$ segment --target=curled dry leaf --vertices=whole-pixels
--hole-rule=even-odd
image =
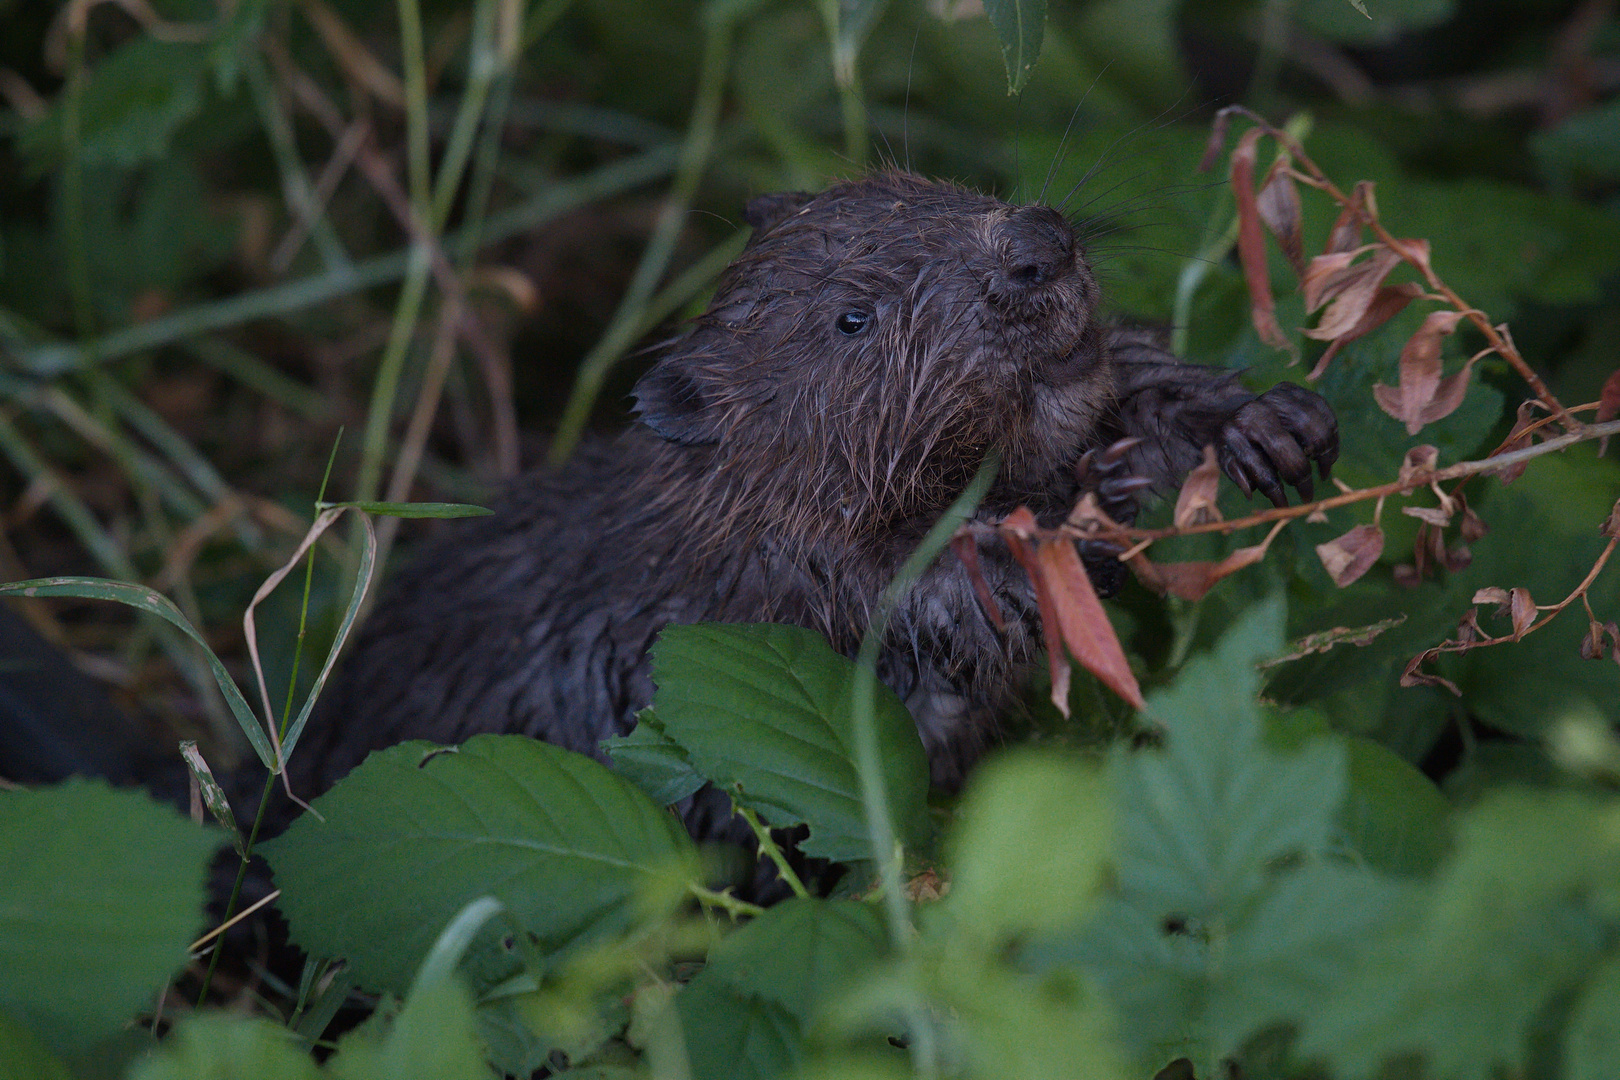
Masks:
[[[1496,604],[1499,608],[1498,614],[1504,614],[1510,601],[1508,590],[1495,586],[1478,589],[1470,601],[1475,604]]]
[[[1349,251],[1360,246],[1363,229],[1367,218],[1376,216],[1375,186],[1372,181],[1363,180],[1356,183],[1348,205],[1343,208],[1331,231],[1325,252],[1330,254]]]
[[[1220,471],[1214,445],[1204,446],[1202,463],[1189,472],[1179,492],[1174,510],[1173,523],[1179,529],[1223,520],[1217,504]]]
[[[1459,620],[1457,642],[1464,644],[1470,644],[1488,637],[1478,625],[1478,608],[1470,607]]]
[[[1413,658],[1406,667],[1399,681],[1402,687],[1431,686],[1445,689],[1457,697],[1462,697],[1460,690],[1453,681],[1421,670],[1423,664],[1439,655],[1439,649],[1430,649]]]
[[[1620,539],[1620,499],[1612,508],[1609,514],[1599,528],[1600,534],[1611,539]]]
[[[1489,526],[1468,506],[1459,492],[1458,498],[1462,503],[1462,516],[1460,524],[1460,531],[1463,541],[1467,543],[1475,543],[1489,532]]]
[[[1028,508],[1020,507],[1004,519],[1000,531],[1015,557],[1029,575],[1037,593],[1052,680],[1052,700],[1062,713],[1068,716],[1069,656],[1130,704],[1139,709],[1143,704],[1140,689],[1072,540],[1034,540],[1036,521]]]
[[[994,595],[983,575],[980,563],[977,537],[964,530],[957,533],[950,542],[951,549],[962,563],[968,575],[981,609],[998,632],[1006,632],[1006,623]]]
[[[1305,297],[1308,311],[1314,311],[1324,304],[1328,306],[1317,326],[1305,332],[1307,336],[1320,340],[1333,340],[1355,327],[1367,313],[1387,276],[1401,262],[1397,254],[1382,245],[1369,245],[1374,257],[1368,260],[1351,263],[1340,269],[1333,269],[1332,264],[1355,254],[1318,256],[1312,263],[1312,275],[1308,277]],[[1316,274],[1320,263],[1325,272]]]
[[[1504,443],[1492,456],[1527,448],[1532,444],[1533,433],[1528,430],[1538,421],[1537,413],[1542,411],[1541,402],[1531,399],[1521,403],[1517,410],[1515,423]],[[1511,483],[1524,473],[1528,462],[1521,462],[1494,470],[1492,474],[1498,477],[1504,485]]]
[[[1218,581],[1244,567],[1254,564],[1263,558],[1269,545],[1269,537],[1267,542],[1235,550],[1219,561],[1194,561],[1179,563],[1154,564],[1141,553],[1131,559],[1129,565],[1143,583],[1161,594],[1168,594],[1187,601],[1201,600]]]
[[[1450,514],[1443,508],[1436,508],[1407,506],[1402,508],[1402,513],[1407,516],[1411,516],[1438,528],[1445,528],[1450,523]]]
[[[1382,554],[1385,538],[1377,525],[1359,524],[1338,538],[1316,546],[1316,551],[1324,567],[1337,587],[1344,588],[1364,575]]]
[[[1313,654],[1324,653],[1341,644],[1364,647],[1388,630],[1403,624],[1407,619],[1403,613],[1370,625],[1355,627],[1337,627],[1306,635],[1293,643],[1287,654],[1262,662],[1258,665],[1261,669],[1272,667]]]
[[[1256,209],[1262,221],[1277,240],[1281,249],[1297,276],[1303,278],[1305,268],[1303,254],[1302,225],[1302,208],[1297,190],[1285,157],[1274,162],[1256,199]]]
[[[1320,378],[1331,360],[1343,346],[1370,333],[1402,311],[1412,300],[1424,295],[1422,287],[1414,282],[1405,282],[1394,285],[1384,285],[1379,287],[1357,322],[1351,327],[1336,334],[1307,377],[1309,382]],[[1307,337],[1319,337],[1321,325],[1317,328],[1302,331]],[[1321,321],[1324,326],[1336,315],[1331,308]]]
[[[1262,224],[1258,210],[1254,182],[1258,140],[1264,133],[1260,128],[1255,128],[1245,132],[1231,156],[1230,176],[1236,204],[1239,226],[1237,247],[1251,301],[1251,319],[1261,340],[1271,346],[1293,352],[1293,345],[1278,325],[1269,279]]]
[[[1458,573],[1468,568],[1472,562],[1472,555],[1471,550],[1466,544],[1456,544],[1446,549],[1444,557],[1444,564],[1449,572]]]
[[[1378,382],[1373,388],[1376,401],[1387,414],[1405,423],[1408,434],[1416,434],[1424,424],[1447,415],[1456,408],[1456,403],[1443,409],[1444,402],[1437,404],[1441,388],[1441,338],[1452,332],[1466,313],[1450,310],[1432,312],[1402,350],[1399,362],[1399,383],[1395,389]],[[1463,377],[1458,383],[1448,388],[1459,404],[1467,382],[1466,373],[1473,365],[1471,360],[1460,373]]]
[[[1438,448],[1432,445],[1422,444],[1409,448],[1398,471],[1398,481],[1404,484],[1409,483],[1416,474],[1435,471],[1438,463]]]
[[[1509,605],[1514,639],[1519,640],[1535,621],[1537,610],[1530,593],[1526,588],[1516,587],[1510,591],[1510,601]]]

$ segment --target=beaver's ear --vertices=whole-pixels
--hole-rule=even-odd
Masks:
[[[786,192],[756,197],[747,203],[743,215],[746,222],[754,228],[757,233],[765,232],[804,207],[815,195],[805,192]]]
[[[719,443],[724,426],[722,410],[707,400],[702,388],[689,372],[680,369],[668,358],[657,364],[638,381],[632,392],[639,420],[663,439],[683,445],[696,445]]]

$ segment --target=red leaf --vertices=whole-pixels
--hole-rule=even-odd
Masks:
[[[1143,555],[1135,556],[1130,563],[1132,569],[1143,583],[1161,594],[1165,593],[1190,602],[1202,599],[1218,581],[1234,572],[1263,558],[1268,546],[1269,541],[1258,545],[1237,549],[1218,562],[1208,561],[1194,561],[1178,563],[1154,564]]]
[[[1382,554],[1385,540],[1383,533],[1376,525],[1359,524],[1342,536],[1316,547],[1319,558],[1337,587],[1344,588],[1365,574]]]
[[[1035,557],[1042,568],[1055,601],[1055,614],[1068,652],[1078,663],[1131,705],[1139,709],[1144,707],[1139,686],[1126,660],[1114,630],[1096,594],[1074,543],[1066,540],[1041,542]]]
[[[1425,423],[1424,414],[1434,403],[1440,389],[1441,355],[1441,338],[1454,330],[1464,313],[1452,310],[1430,312],[1420,328],[1406,344],[1400,356],[1398,389],[1379,384],[1374,385],[1374,396],[1381,408],[1394,418],[1404,422],[1409,434],[1416,434]]]
[[[1287,170],[1287,158],[1280,158],[1271,167],[1256,200],[1256,208],[1261,219],[1277,240],[1282,251],[1298,277],[1304,277],[1304,264],[1302,242],[1302,213],[1300,199],[1292,177]]]
[[[1239,220],[1238,251],[1251,301],[1251,317],[1257,333],[1264,343],[1293,353],[1292,343],[1283,333],[1276,319],[1268,272],[1263,232],[1254,187],[1254,172],[1259,138],[1265,133],[1256,127],[1242,136],[1231,157],[1231,179]]]
[[[963,564],[975,591],[976,597],[985,615],[998,631],[1005,632],[1006,623],[992,592],[982,573],[979,557],[979,548],[977,539],[969,533],[960,532],[949,541],[951,549]]]

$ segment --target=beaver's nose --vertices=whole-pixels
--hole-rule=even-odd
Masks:
[[[1014,209],[1003,222],[1004,257],[997,281],[997,291],[1015,292],[1036,289],[1072,271],[1075,265],[1076,237],[1073,229],[1063,216],[1048,206],[1030,205]]]

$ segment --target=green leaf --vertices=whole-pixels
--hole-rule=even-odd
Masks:
[[[402,502],[347,501],[316,504],[319,510],[334,508],[353,508],[374,515],[411,519],[449,519],[490,515],[494,512],[487,508],[472,504],[432,502]]]
[[[1300,999],[1301,1053],[1327,1059],[1336,1077],[1370,1077],[1390,1058],[1415,1053],[1423,1056],[1430,1076],[1485,1079],[1523,1070],[1542,1012],[1553,997],[1572,988],[1599,963],[1620,879],[1620,835],[1612,828],[1616,803],[1570,792],[1497,793],[1461,818],[1457,851],[1410,914],[1367,942],[1357,968],[1326,997]]]
[[[1079,964],[1109,992],[1122,1018],[1124,1035],[1146,1064],[1155,1068],[1178,1056],[1192,1057],[1200,1075],[1217,1075],[1216,1065],[1257,1032],[1285,1017],[1300,997],[1323,994],[1345,975],[1361,940],[1393,902],[1395,892],[1372,874],[1333,860],[1346,784],[1346,754],[1336,739],[1313,738],[1289,754],[1268,749],[1264,741],[1255,662],[1282,648],[1282,606],[1272,599],[1247,610],[1212,652],[1189,661],[1171,686],[1150,696],[1147,712],[1165,727],[1163,750],[1115,753],[1109,771],[1118,796],[1117,894],[1081,933],[1038,943],[1032,956],[1048,966]]]
[[[1567,184],[1578,180],[1611,179],[1620,177],[1620,97],[1570,116],[1554,127],[1530,135],[1529,146],[1543,174]]]
[[[851,901],[796,898],[775,905],[742,929],[726,937],[711,951],[707,970],[740,995],[759,998],[787,1010],[803,1031],[808,1029],[820,1009],[886,957],[890,951],[887,936],[876,908]]]
[[[142,793],[113,790],[100,781],[75,779],[53,788],[0,792],[0,926],[0,1010],[35,1034],[56,1053],[70,1057],[121,1028],[187,961],[187,945],[201,928],[207,864],[223,838],[217,832],[196,825]]]
[[[519,735],[480,735],[455,750],[414,742],[379,751],[313,805],[326,821],[307,815],[262,849],[275,871],[295,940],[315,955],[345,956],[363,985],[401,992],[442,926],[468,902],[485,894],[499,899],[541,952],[617,933],[679,902],[687,882],[696,878],[694,846],[679,822],[635,787],[589,758]],[[484,987],[518,972],[525,942],[484,930],[465,962],[475,987]]]
[[[89,164],[128,166],[165,156],[174,133],[202,109],[209,48],[195,43],[161,41],[149,36],[136,36],[89,69],[81,96],[77,148],[64,148],[64,113],[70,96],[62,94],[50,112],[23,132],[19,145],[37,170],[56,167],[70,150]]]
[[[50,1052],[38,1038],[4,1013],[0,1011],[0,1076],[21,1078],[26,1077],[32,1080],[73,1080],[72,1073],[62,1060]]]
[[[364,1026],[340,1040],[337,1051],[325,1070],[334,1080],[381,1080],[407,1076],[414,1080],[468,1080],[475,1077],[492,1077],[476,1033],[473,1005],[467,990],[456,978],[448,978],[416,988],[386,1031],[380,1034],[375,1026]]]
[[[1374,0],[1370,7],[1366,7],[1358,0],[1301,0],[1295,10],[1297,18],[1312,30],[1332,41],[1353,44],[1371,44],[1390,41],[1402,32],[1434,26],[1449,19],[1455,10],[1455,0],[1401,0],[1397,3],[1386,0]]]
[[[206,1012],[184,1017],[159,1048],[134,1066],[128,1080],[316,1080],[321,1073],[298,1039],[284,1028],[266,1019],[234,1016],[221,1012]]]
[[[625,736],[614,736],[602,741],[602,745],[615,769],[643,790],[659,805],[670,806],[695,793],[703,787],[706,780],[693,769],[687,753],[666,734],[655,713],[649,708],[638,713],[636,727]]]
[[[653,646],[654,709],[667,735],[687,750],[694,768],[745,806],[760,813],[776,828],[807,823],[811,833],[799,846],[806,854],[842,862],[871,858],[854,759],[854,739],[850,706],[854,667],[815,632],[793,626],[700,624],[668,627]],[[928,835],[926,808],[928,766],[914,723],[894,693],[879,685],[875,714],[892,819],[906,847],[916,849]]]
[[[947,903],[962,931],[993,941],[1078,922],[1088,914],[1109,867],[1113,846],[1114,795],[1098,769],[1051,753],[1024,753],[995,758],[977,770],[960,808],[960,819],[951,839],[952,888]]]
[[[676,995],[674,1002],[680,1018],[693,1080],[761,1080],[790,1074],[803,1059],[798,1026],[791,1014],[780,1005],[735,991],[722,979],[705,969]]]
[[[1611,1080],[1620,1074],[1620,957],[1612,954],[1588,982],[1573,1015],[1565,1039],[1564,1053],[1567,1064],[1566,1080]]]
[[[985,10],[1000,39],[1008,81],[1009,93],[1015,94],[1022,90],[1040,53],[1046,18],[1046,0],[985,0]]]
[[[8,595],[37,597],[64,596],[118,602],[162,618],[178,628],[200,645],[218,684],[239,725],[266,767],[274,768],[275,753],[262,727],[243,697],[230,674],[199,633],[168,598],[147,587],[106,579],[86,577],[57,577],[25,580],[0,585],[0,596]]]

